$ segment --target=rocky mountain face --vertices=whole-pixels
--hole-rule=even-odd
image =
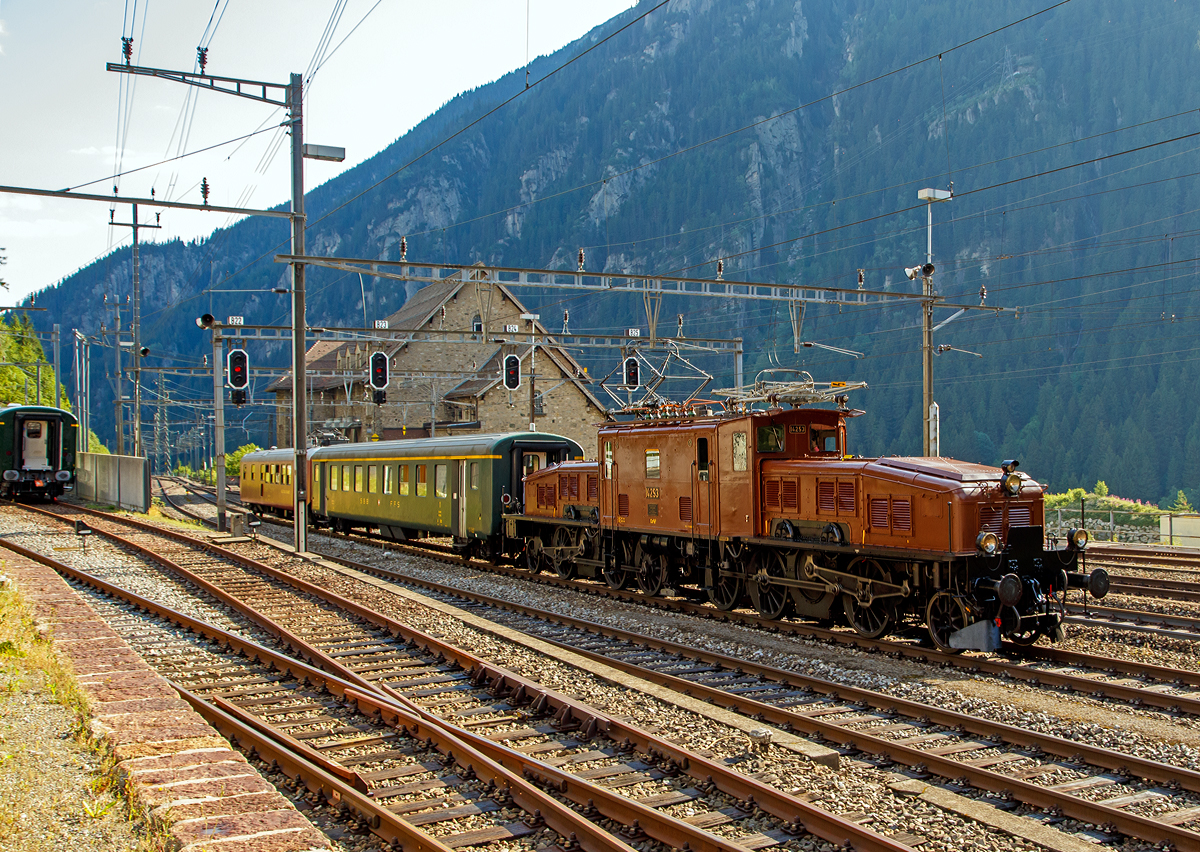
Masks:
[[[999,315],[971,311],[938,330],[934,340],[984,357],[949,350],[934,359],[944,454],[987,462],[1015,456],[1038,479],[1060,489],[1105,479],[1116,494],[1152,499],[1200,489],[1200,381],[1188,342],[1196,310],[1196,122],[1186,84],[1200,68],[1200,13],[1186,4],[1100,0],[1043,11],[1033,0],[674,0],[403,171],[403,165],[524,87],[524,71],[461,95],[372,159],[308,194],[310,253],[396,260],[403,236],[410,260],[574,269],[582,246],[590,271],[715,277],[719,257],[727,278],[854,289],[861,269],[866,289],[917,292],[902,269],[924,260],[926,208],[915,197],[920,187],[954,188],[954,201],[934,206],[935,290],[949,301],[1021,309]],[[864,454],[913,454],[920,449],[920,307],[909,304],[867,310],[808,305],[801,337],[863,353],[858,360],[813,347],[796,353],[787,304],[669,298],[663,306],[664,332],[673,333],[680,313],[687,335],[745,338],[747,378],[775,366],[810,370],[818,379],[865,379],[872,387],[853,402],[869,412],[854,422],[853,448]],[[209,306],[209,286],[259,291],[238,301],[222,293],[221,310],[260,323],[287,321],[287,306],[268,290],[287,279],[287,269],[269,259],[288,234],[282,221],[244,221],[197,243],[148,245],[142,251],[145,336],[154,351],[198,358],[208,344],[191,320]],[[96,332],[103,296],[130,291],[130,255],[122,249],[38,296],[45,320]],[[646,323],[640,299],[543,291],[526,296],[546,316],[569,307],[572,330],[603,332]],[[309,273],[310,323],[358,325],[364,308],[357,278],[326,269]],[[535,82],[650,7],[643,3],[530,69]],[[384,317],[412,295],[412,285],[366,280],[367,316]],[[110,438],[112,409],[97,378],[95,424]],[[263,348],[254,358],[286,364],[284,349]],[[605,374],[617,361],[616,353],[595,358],[593,374]],[[718,385],[731,381],[731,363],[713,363]],[[261,409],[249,421],[267,425]]]

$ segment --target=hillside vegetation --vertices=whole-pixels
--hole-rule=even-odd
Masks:
[[[397,260],[403,236],[410,260],[572,269],[583,246],[589,270],[716,276],[715,260],[725,258],[725,278],[854,289],[861,269],[867,290],[916,293],[902,268],[925,261],[925,211],[916,190],[954,187],[954,200],[934,207],[935,289],[950,302],[1013,308],[1002,315],[970,311],[935,332],[935,343],[957,347],[934,358],[944,454],[991,464],[1010,457],[1057,492],[1103,479],[1118,493],[1153,502],[1200,498],[1200,375],[1194,353],[1200,244],[1196,98],[1190,82],[1200,77],[1200,6],[1166,1],[1087,0],[1053,8],[1032,0],[758,0],[742,4],[678,0],[614,37],[409,168],[400,167],[523,88],[524,71],[463,94],[373,158],[309,193],[310,253]],[[871,387],[851,401],[868,412],[852,425],[851,451],[866,455],[919,454],[921,425],[920,306],[909,303],[861,310],[812,303],[804,311],[802,338],[864,353],[860,360],[812,347],[796,354],[785,303],[666,299],[660,331],[674,334],[679,313],[687,336],[744,337],[747,379],[773,365],[808,369],[819,379],[866,380]],[[270,257],[288,239],[285,221],[246,220],[198,242],[143,246],[144,339],[155,353],[198,365],[209,341],[193,324],[204,288],[247,290],[213,297],[217,315],[242,314],[248,323],[279,322],[287,308],[269,288],[287,283],[288,270]],[[130,253],[123,248],[37,297],[63,327],[97,331],[103,296],[130,292]],[[537,291],[522,295],[545,319],[570,309],[572,331],[608,332],[646,323],[640,297]],[[357,276],[316,268],[309,271],[309,322],[359,325],[364,308]],[[530,69],[535,82],[650,7],[644,2]],[[365,279],[367,317],[385,317],[415,291],[415,284]],[[97,428],[111,433],[111,389],[95,381]],[[254,363],[288,363],[285,346],[254,345]],[[268,410],[249,408],[251,437],[264,444]],[[616,352],[584,359],[604,376],[617,362]],[[720,385],[732,382],[732,363],[705,363]]]

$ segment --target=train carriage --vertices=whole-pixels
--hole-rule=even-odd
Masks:
[[[519,498],[522,475],[583,455],[581,447],[570,439],[548,434],[529,432],[406,440],[332,446],[315,450],[311,456],[312,480],[310,504],[315,521],[326,520],[337,528],[372,527],[396,541],[434,535],[451,536],[463,547],[494,538],[499,531],[502,506]]]
[[[291,448],[263,450],[245,454],[241,460],[239,472],[240,501],[262,512],[290,517],[294,509],[293,497],[295,453]]]
[[[28,496],[37,496],[53,499],[74,487],[76,463],[77,420],[70,412],[49,406],[34,406],[13,404],[0,410],[0,443],[4,453],[0,470],[0,496],[11,499]]]

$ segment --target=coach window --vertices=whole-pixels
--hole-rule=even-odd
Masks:
[[[604,478],[608,479],[612,478],[613,459],[614,459],[613,443],[610,441],[605,441],[604,446]]]
[[[383,465],[383,493],[390,496],[393,492],[393,468],[389,465]]]
[[[470,486],[471,490],[479,490],[479,462],[470,462]]]
[[[747,432],[735,432],[732,436],[732,469],[739,472],[746,471],[748,466],[748,453]]]
[[[343,490],[348,492],[353,490],[352,481],[351,466],[347,464],[342,466],[342,470]]]
[[[339,490],[340,484],[339,467],[335,464],[329,464],[329,490],[334,492]]]
[[[445,498],[447,495],[447,470],[448,466],[444,464],[437,464],[435,467],[435,496],[439,498]]]
[[[657,449],[647,449],[645,452],[645,477],[648,479],[655,479],[660,478],[660,451]]]
[[[292,472],[293,466],[288,464],[285,468],[285,484],[290,485],[292,481]]]
[[[363,465],[355,465],[354,470],[354,491],[359,493],[363,492],[364,476]]]
[[[378,493],[378,465],[368,465],[368,493]]]
[[[427,496],[427,464],[416,465],[416,496],[421,497]]]
[[[321,471],[322,465],[313,465],[313,471],[312,494],[320,494]]]
[[[410,466],[406,464],[399,466],[399,496],[410,496]]]
[[[709,481],[709,469],[708,438],[698,438],[697,443],[697,468],[700,481]]]

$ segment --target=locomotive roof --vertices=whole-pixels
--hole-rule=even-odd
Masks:
[[[436,455],[489,455],[507,452],[515,443],[530,444],[568,444],[575,453],[582,455],[584,451],[575,441],[555,434],[536,432],[516,432],[478,435],[468,435],[344,444],[318,448],[312,454],[315,460],[328,459],[378,457],[424,457]]]
[[[739,412],[728,412],[721,414],[687,415],[667,415],[650,419],[608,422],[599,425],[600,432],[632,429],[693,428],[711,428],[745,419],[780,419],[790,422],[815,423],[833,426],[842,418],[857,416],[864,412],[854,409],[832,409],[809,407],[787,409],[778,408],[764,409],[749,409]]]
[[[992,481],[997,479],[997,467],[943,457],[884,457],[876,460],[871,464],[962,482]]]

